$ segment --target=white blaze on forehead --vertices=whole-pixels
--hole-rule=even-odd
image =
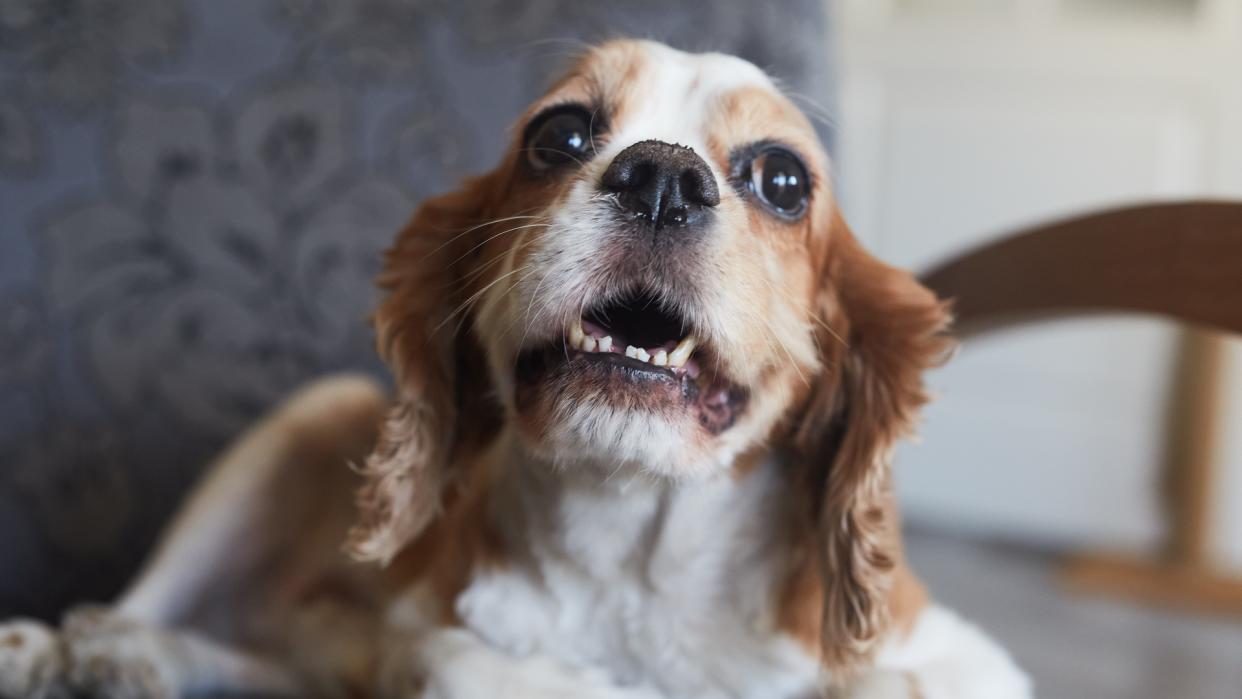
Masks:
[[[652,42],[638,42],[642,54],[626,88],[618,91],[626,101],[615,106],[616,119],[608,125],[607,141],[580,170],[565,195],[550,205],[550,225],[541,231],[527,252],[527,270],[515,276],[514,260],[508,261],[501,273],[510,275],[508,283],[494,287],[482,307],[496,311],[484,323],[513,343],[512,352],[498,355],[501,365],[534,337],[550,336],[581,315],[585,300],[596,300],[611,288],[611,261],[601,253],[616,226],[614,209],[599,199],[601,176],[622,150],[646,139],[691,146],[710,167],[723,194],[729,191],[719,166],[708,153],[709,129],[718,126],[712,113],[726,96],[739,89],[754,88],[779,92],[768,77],[758,68],[745,60],[722,54],[690,54]],[[737,315],[718,299],[720,292],[709,287],[701,291],[707,301],[692,320],[704,330],[707,341],[728,334],[721,318]],[[723,245],[735,231],[724,229],[713,245]],[[527,322],[516,323],[500,320],[516,314]],[[534,336],[527,335],[526,324],[539,325]],[[614,65],[609,70],[625,70],[629,64]],[[531,314],[536,307],[552,310]]]
[[[759,68],[740,58],[716,53],[690,54],[655,43],[643,43],[647,61],[637,78],[639,82],[629,93],[633,102],[622,106],[622,122],[614,125],[608,148],[602,154],[606,158],[637,142],[653,139],[693,147],[706,161],[707,144],[706,133],[711,108],[724,95],[742,87],[759,87],[776,90],[770,80]]]

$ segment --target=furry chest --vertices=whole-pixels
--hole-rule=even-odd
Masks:
[[[794,641],[770,628],[765,619],[716,604],[711,593],[656,589],[635,579],[615,580],[606,585],[585,578],[579,570],[545,570],[539,580],[509,571],[488,573],[474,579],[458,598],[456,608],[464,624],[495,647],[516,656],[545,655],[568,665],[601,671],[617,686],[646,688],[677,697],[795,697],[814,687],[819,667]]]

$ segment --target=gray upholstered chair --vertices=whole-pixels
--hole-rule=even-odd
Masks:
[[[108,0],[88,3],[10,0],[0,16],[0,618],[18,614],[52,618],[70,601],[109,599],[129,576],[202,464],[237,431],[283,394],[315,375],[349,368],[379,373],[364,318],[374,297],[369,281],[380,251],[421,198],[498,159],[507,125],[581,42],[628,34],[663,39],[681,47],[736,52],[783,78],[789,89],[819,106],[829,102],[830,75],[823,0],[710,2],[539,0]]]

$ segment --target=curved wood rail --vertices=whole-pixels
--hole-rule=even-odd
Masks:
[[[922,279],[936,294],[954,301],[956,335],[966,338],[1025,322],[1094,312],[1156,314],[1178,321],[1242,334],[1242,203],[1204,201],[1136,206],[1071,218],[1019,232],[960,255],[928,271]],[[1186,607],[1214,613],[1242,613],[1242,580],[1216,570],[1208,555],[1214,448],[1224,352],[1220,337],[1197,328],[1183,332],[1173,394],[1169,408],[1164,473],[1164,493],[1170,531],[1163,555],[1151,559],[1114,555],[1080,556],[1071,561],[1064,575],[1072,587],[1134,598],[1149,603]]]
[[[1204,201],[1136,206],[1071,218],[1022,231],[970,251],[936,267],[922,276],[923,282],[943,298],[954,299],[957,335],[965,337],[1036,319],[1094,312],[1133,312],[1161,314],[1176,320],[1242,333],[1242,203]]]

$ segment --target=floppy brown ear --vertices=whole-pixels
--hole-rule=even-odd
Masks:
[[[889,491],[891,456],[897,441],[912,430],[919,407],[926,401],[922,373],[942,360],[952,343],[943,334],[949,320],[946,306],[907,272],[883,264],[862,249],[838,212],[832,212],[829,249],[823,265],[823,280],[817,299],[824,367],[814,386],[794,441],[808,462],[822,496],[811,511],[816,518],[823,592],[821,639],[824,663],[846,673],[866,662],[889,624],[888,596],[901,553],[898,526]]]
[[[385,295],[373,317],[379,353],[395,375],[396,399],[381,428],[379,442],[361,470],[366,482],[357,496],[361,517],[348,536],[347,549],[354,558],[387,562],[439,514],[444,493],[458,475],[450,465],[462,462],[459,445],[485,442],[471,437],[498,423],[498,408],[488,402],[491,392],[481,349],[471,335],[469,319],[452,315],[470,295],[463,268],[470,265],[469,244],[475,237],[462,234],[485,220],[494,174],[468,181],[459,191],[426,200],[386,254],[378,284]],[[468,413],[470,420],[459,423],[458,416]]]

